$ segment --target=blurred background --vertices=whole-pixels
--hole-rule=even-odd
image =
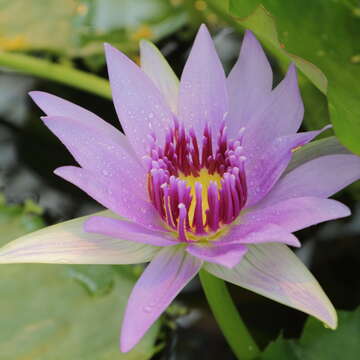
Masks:
[[[109,42],[139,62],[138,43],[143,37],[155,42],[179,77],[199,24],[207,23],[227,73],[236,60],[245,28],[251,28],[264,44],[275,73],[275,84],[279,81],[290,62],[294,60],[300,70],[299,79],[305,106],[304,130],[313,130],[332,122],[339,140],[352,151],[359,153],[360,125],[360,2],[356,0],[267,0],[261,1],[119,0],[0,0],[0,246],[22,234],[52,224],[98,211],[100,206],[75,187],[55,176],[53,170],[62,165],[75,164],[62,145],[45,127],[39,119],[42,114],[26,94],[31,90],[47,91],[85,107],[120,128],[107,88],[103,43]],[[40,265],[2,265],[0,269],[0,359],[8,360],[33,359],[114,359],[153,360],[235,359],[225,342],[207,306],[199,284],[196,280],[191,283],[135,350],[128,354],[119,354],[117,344],[122,310],[132,285],[141,271],[141,267]],[[280,336],[287,350],[281,355],[268,355],[267,359],[357,359],[355,349],[360,353],[360,312],[353,312],[360,303],[360,204],[360,186],[358,182],[335,196],[353,210],[353,217],[310,228],[297,234],[304,245],[296,253],[310,268],[337,309],[351,311],[343,314],[351,323],[339,329],[342,339],[349,333],[354,341],[346,345],[352,350],[338,358],[335,350],[326,357],[321,357],[320,345],[292,339],[301,338],[306,315],[239,288],[230,288],[240,313],[260,346],[264,348]],[[309,331],[321,334],[331,343],[331,334],[314,320]],[[93,75],[93,89],[86,92],[84,73]],[[294,346],[302,349],[302,357],[295,357]]]

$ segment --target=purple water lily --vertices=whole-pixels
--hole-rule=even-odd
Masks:
[[[56,174],[79,187],[109,210],[98,215],[73,220],[25,236],[0,249],[0,263],[29,262],[108,264],[130,264],[151,261],[136,284],[128,301],[121,332],[121,351],[129,352],[187,283],[203,268],[211,274],[317,317],[331,328],[336,328],[336,312],[314,278],[286,245],[298,247],[300,243],[293,232],[324,221],[349,216],[350,210],[342,204],[327,198],[360,177],[360,158],[349,153],[332,138],[305,145],[323,130],[298,133],[304,110],[298,87],[295,66],[291,65],[284,79],[273,89],[272,70],[260,45],[252,33],[246,32],[238,61],[226,78],[208,31],[203,24],[199,31],[179,82],[159,51],[149,42],[141,42],[141,69],[120,52],[109,45],[104,46],[115,107],[126,136],[89,111],[52,95],[40,92],[31,92],[32,98],[47,115],[43,120],[50,130],[63,142],[81,167],[67,166],[56,169]]]

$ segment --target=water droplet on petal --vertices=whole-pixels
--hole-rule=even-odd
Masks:
[[[152,311],[152,307],[148,306],[144,306],[143,309],[144,312],[149,313]]]

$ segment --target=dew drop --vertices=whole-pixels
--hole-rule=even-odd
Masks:
[[[152,307],[148,306],[144,306],[143,309],[143,311],[147,313],[151,313],[152,309]]]

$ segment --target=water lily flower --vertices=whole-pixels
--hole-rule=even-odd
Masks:
[[[347,207],[329,197],[360,177],[360,158],[349,153],[332,138],[306,145],[323,130],[297,133],[302,122],[304,109],[298,86],[295,66],[291,64],[285,78],[274,88],[271,67],[259,43],[250,31],[246,32],[238,60],[226,78],[207,28],[201,25],[179,82],[172,70],[155,46],[145,40],[141,42],[141,68],[112,46],[104,45],[115,108],[126,136],[91,112],[58,97],[42,92],[32,92],[31,97],[46,114],[42,120],[70,151],[80,166],[65,166],[54,170],[57,175],[76,185],[109,210],[99,214],[77,219],[37,231],[11,242],[0,250],[0,263],[29,262],[93,264],[133,264],[151,261],[131,292],[123,320],[120,343],[121,350],[126,353],[136,344],[182,289],[202,268],[218,277],[316,317],[332,328],[336,327],[336,312],[314,277],[287,246],[301,246],[293,232],[324,221],[348,216],[350,212]]]

